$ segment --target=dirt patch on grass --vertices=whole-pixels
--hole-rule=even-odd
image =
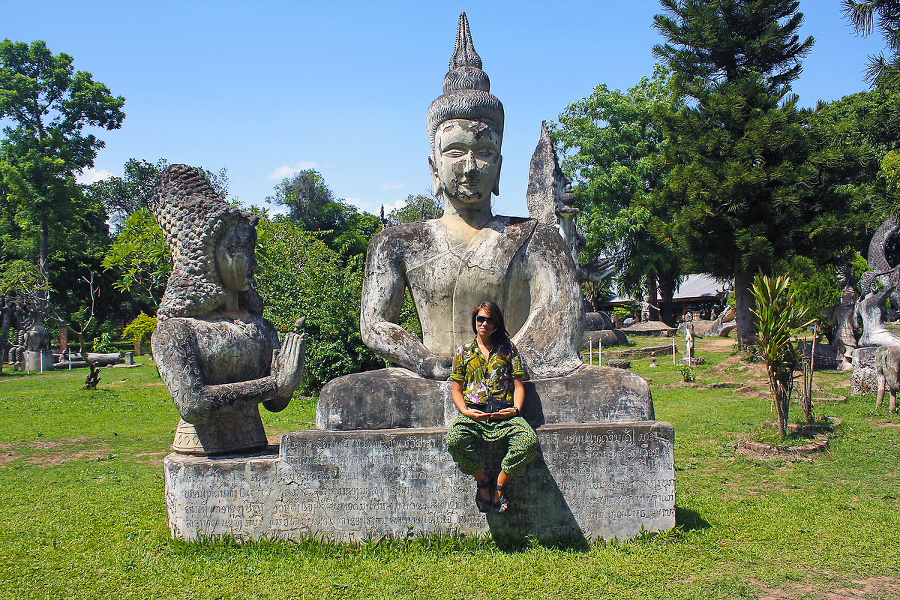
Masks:
[[[856,580],[851,580],[850,585],[843,587],[834,587],[825,582],[816,584],[804,583],[787,583],[779,589],[760,587],[760,593],[759,600],[791,600],[802,597],[814,596],[828,600],[864,600],[894,598],[900,597],[900,580],[889,577],[871,577],[866,579]],[[758,587],[760,582],[750,582]]]
[[[83,459],[87,459],[91,460],[104,457],[109,454],[107,442],[97,442],[93,448],[81,450],[76,452],[63,454],[50,454],[36,455],[29,458],[28,462],[39,467],[49,467]]]
[[[6,454],[0,455],[0,465],[14,461],[23,457],[21,454],[12,451],[24,449],[39,451],[26,459],[28,463],[41,467],[50,467],[77,460],[100,458],[109,454],[108,443],[100,441],[91,442],[91,438],[83,436],[58,440],[36,440],[32,441],[0,444],[0,451],[6,451]],[[72,447],[86,445],[91,446],[73,452]]]
[[[875,421],[874,425],[881,428],[900,428],[900,423],[885,422],[881,422]]]

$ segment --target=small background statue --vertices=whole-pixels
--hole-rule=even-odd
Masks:
[[[885,302],[900,282],[898,272],[895,268],[891,273],[887,285],[879,292],[878,287],[878,282],[876,273],[870,271],[863,273],[860,281],[861,295],[855,306],[854,323],[859,316],[862,320],[863,333],[859,341],[859,346],[900,346],[900,337],[894,335],[883,326],[887,310]]]
[[[259,414],[258,404],[273,412],[285,409],[300,382],[304,361],[305,340],[299,332],[288,333],[281,348],[274,326],[261,316],[263,304],[251,281],[257,265],[255,255],[257,217],[222,202],[200,171],[184,165],[172,165],[160,175],[151,205],[174,257],[173,270],[157,314],[158,326],[150,341],[159,372],[181,416],[173,446],[176,452],[203,454],[241,452],[265,448],[268,444]]]
[[[845,261],[836,266],[836,276],[841,287],[841,293],[839,302],[834,311],[835,330],[834,341],[836,368],[840,371],[852,369],[852,354],[857,345],[857,337],[853,327],[855,305],[858,293],[856,282],[852,274],[852,269],[849,262]]]

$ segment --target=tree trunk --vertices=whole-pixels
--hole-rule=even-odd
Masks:
[[[735,267],[734,282],[735,305],[737,332],[739,347],[742,351],[750,349],[756,342],[756,334],[753,315],[751,311],[755,306],[751,289],[752,287],[753,277],[749,270],[744,269],[740,264],[739,258]]]
[[[657,282],[656,277],[648,274],[646,277],[648,296],[648,301],[651,306],[649,308],[649,321],[659,321],[659,313],[655,306],[658,306]]]
[[[673,300],[675,291],[677,276],[671,276],[665,274],[659,277],[659,291],[661,296],[662,308],[661,320],[667,325],[671,326],[675,326],[675,305]]]

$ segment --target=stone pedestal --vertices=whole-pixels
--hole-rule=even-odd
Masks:
[[[45,350],[43,351],[26,351],[25,356],[26,370],[33,372],[43,372],[53,370],[53,353],[49,350]]]
[[[302,431],[283,435],[278,453],[238,457],[199,457],[171,454],[164,459],[166,498],[169,527],[173,537],[191,540],[229,535],[237,539],[294,539],[313,534],[339,541],[454,530],[472,534],[489,532],[499,542],[531,536],[543,541],[566,540],[580,542],[596,537],[626,539],[645,531],[660,531],[675,527],[674,431],[671,425],[657,420],[630,423],[546,425],[537,430],[541,450],[524,475],[509,484],[510,512],[500,515],[477,513],[474,503],[475,481],[460,472],[445,448],[446,428],[431,428],[366,431]],[[499,463],[500,454],[486,456],[486,464]]]
[[[874,357],[878,347],[862,347],[854,350],[852,361],[853,370],[850,381],[851,389],[851,394],[875,394],[877,390],[877,386]]]

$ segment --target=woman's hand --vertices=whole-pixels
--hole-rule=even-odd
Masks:
[[[494,416],[490,413],[486,413],[482,411],[475,409],[466,408],[462,413],[464,415],[474,420],[487,420]]]
[[[519,411],[514,407],[509,407],[497,412],[491,414],[490,417],[495,420],[507,420],[514,417],[519,415]]]

